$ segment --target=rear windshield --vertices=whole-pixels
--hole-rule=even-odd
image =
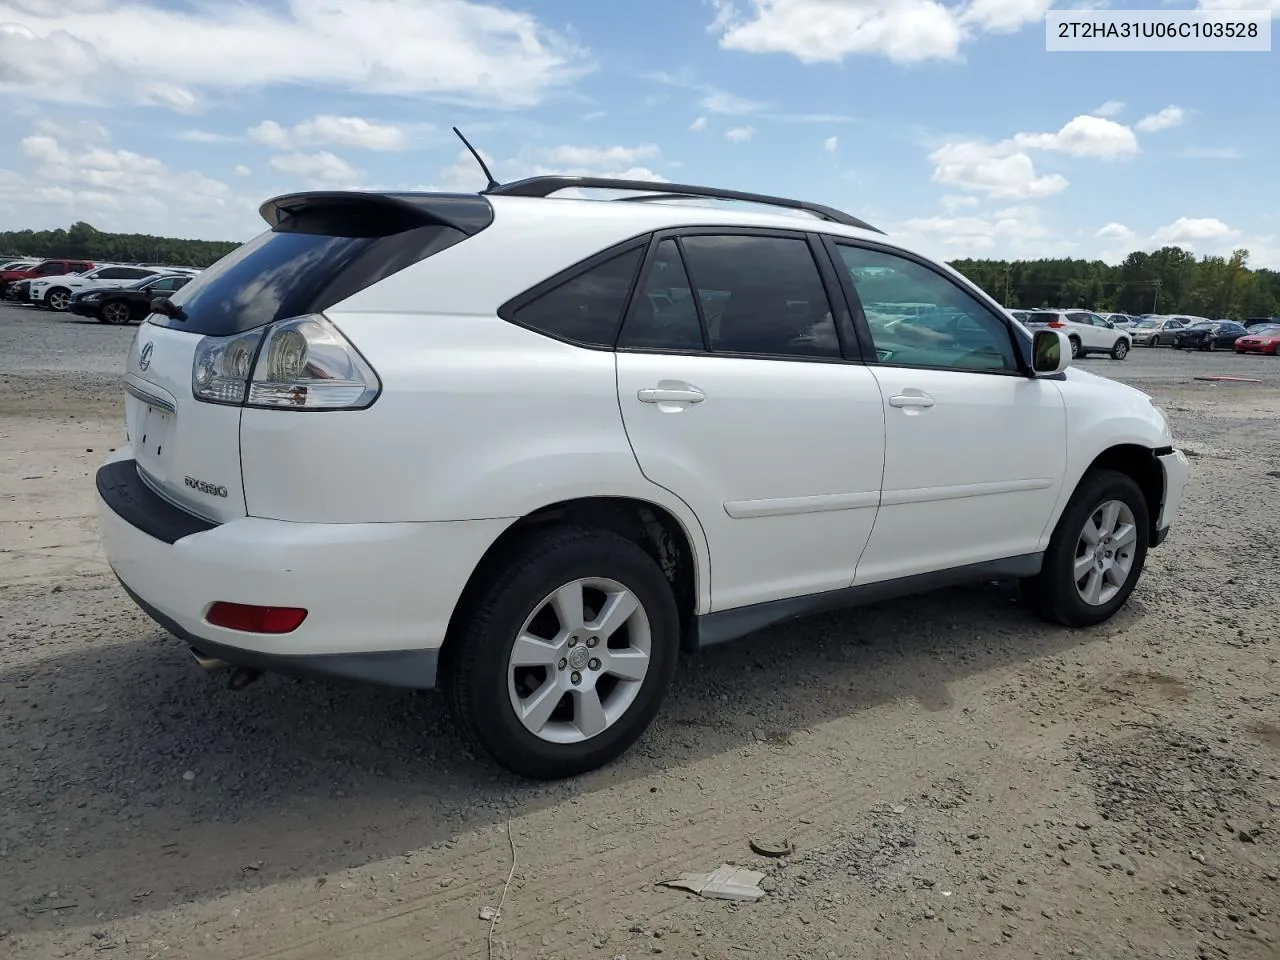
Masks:
[[[1037,312],[1030,314],[1025,322],[1028,323],[1049,323],[1059,319],[1058,315],[1054,313]]]
[[[244,332],[281,319],[322,311],[364,288],[466,238],[466,234],[455,228],[434,223],[408,223],[404,217],[385,216],[374,226],[368,217],[335,216],[322,210],[315,215],[299,215],[249,241],[208,268],[168,298],[182,309],[183,318],[151,313],[147,322],[196,334],[226,336]]]

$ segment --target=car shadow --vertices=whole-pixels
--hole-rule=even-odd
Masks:
[[[1010,584],[984,584],[800,620],[686,658],[655,725],[630,752],[609,767],[569,781],[539,784],[508,775],[461,743],[437,694],[267,676],[238,693],[196,667],[184,646],[111,595],[95,599],[94,620],[119,641],[29,663],[0,678],[0,702],[11,718],[0,724],[0,757],[8,782],[0,786],[0,849],[6,880],[0,899],[0,928],[19,933],[161,909],[300,876],[316,876],[447,841],[461,832],[740,748],[753,737],[785,741],[788,733],[909,697],[931,712],[953,709],[950,686],[960,679],[1064,652],[1098,635],[1045,625],[1027,613]],[[1111,628],[1141,614],[1136,599],[1111,623]],[[54,888],[63,906],[47,906]]]

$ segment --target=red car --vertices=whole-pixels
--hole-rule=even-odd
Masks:
[[[49,276],[60,276],[65,274],[83,272],[94,268],[96,264],[90,261],[76,259],[56,258],[42,261],[24,269],[0,271],[0,298],[2,298],[8,284],[20,281]]]
[[[1235,353],[1256,353],[1275,356],[1280,354],[1280,324],[1253,327],[1245,336],[1237,339],[1234,344]]]

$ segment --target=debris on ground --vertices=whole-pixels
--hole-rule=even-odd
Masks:
[[[660,881],[658,885],[687,890],[703,897],[753,902],[764,896],[764,891],[759,885],[764,878],[764,873],[725,864],[708,873],[687,873],[671,880]]]

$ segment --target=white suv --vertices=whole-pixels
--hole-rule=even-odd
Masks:
[[[1132,346],[1132,336],[1126,331],[1118,328],[1110,321],[1099,315],[1086,311],[1036,311],[1031,313],[1025,323],[1029,328],[1046,327],[1062,330],[1068,337],[1073,358],[1083,357],[1093,353],[1105,353],[1118,360],[1124,360]]]
[[[83,273],[42,278],[32,281],[29,290],[30,301],[38,305],[60,312],[67,310],[71,296],[77,291],[91,287],[122,287],[157,274],[156,269],[123,265],[108,265],[99,266]]]
[[[639,737],[659,709],[679,656],[815,611],[993,577],[1019,578],[1034,609],[1062,625],[1094,625],[1112,616],[1134,590],[1148,549],[1164,540],[1184,493],[1189,466],[1146,393],[1073,368],[1062,330],[1027,331],[956,271],[912,253],[852,216],[814,204],[670,184],[544,176],[493,188],[480,195],[320,193],[279,196],[261,208],[270,227],[154,308],[127,354],[127,440],[97,473],[98,510],[107,556],[123,585],[146,612],[239,686],[266,670],[445,690],[461,726],[507,768],[534,777],[568,776],[609,762]],[[567,187],[631,191],[624,199],[555,198]],[[733,210],[706,197],[755,202]]]

